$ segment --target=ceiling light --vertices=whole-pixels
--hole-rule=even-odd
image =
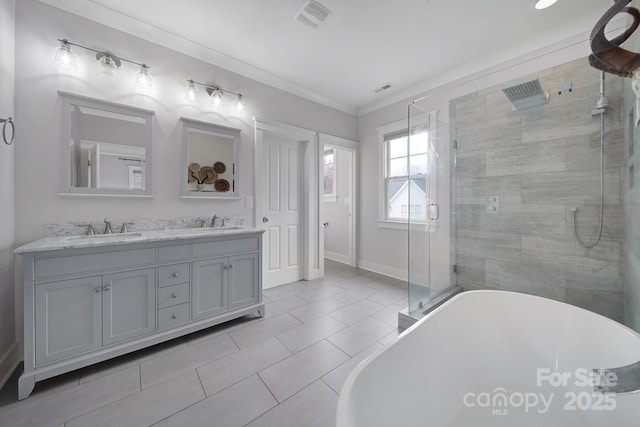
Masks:
[[[56,65],[73,69],[77,69],[77,57],[75,53],[71,50],[71,46],[69,42],[65,39],[61,39],[59,46],[55,48],[54,53],[55,55],[53,61]]]
[[[541,10],[547,8],[551,6],[557,2],[557,0],[539,0],[534,4],[535,9]]]

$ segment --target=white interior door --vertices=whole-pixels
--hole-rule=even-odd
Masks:
[[[262,168],[262,180],[263,190],[261,195],[263,210],[262,226],[266,231],[264,237],[264,257],[265,274],[262,282],[266,288],[297,281],[303,279],[303,266],[302,242],[303,232],[301,225],[303,200],[302,195],[302,190],[304,182],[303,165],[303,148],[301,143],[284,138],[265,134],[263,149],[265,163]]]

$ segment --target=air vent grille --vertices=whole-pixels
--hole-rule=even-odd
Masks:
[[[296,16],[295,19],[300,23],[311,28],[315,29],[327,19],[331,12],[324,6],[318,2],[314,0],[308,0],[303,6]]]
[[[386,90],[390,89],[392,87],[391,84],[386,84],[374,90],[374,93],[379,93]]]
[[[548,98],[544,93],[538,79],[536,78],[508,87],[502,89],[504,93],[514,106],[516,110],[518,110],[541,105],[548,103]]]

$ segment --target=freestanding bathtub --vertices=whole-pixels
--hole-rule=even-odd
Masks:
[[[598,371],[602,368],[615,368],[633,364],[640,360],[640,335],[615,321],[568,304],[524,294],[499,291],[471,291],[459,294],[412,326],[393,343],[381,349],[356,367],[344,384],[338,404],[337,427],[414,427],[477,427],[492,426],[525,427],[636,427],[640,425],[640,392],[616,393],[615,371]]]

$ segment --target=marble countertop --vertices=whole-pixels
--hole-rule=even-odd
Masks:
[[[30,253],[57,250],[98,247],[136,243],[156,242],[189,239],[226,235],[233,235],[255,233],[264,233],[263,229],[235,227],[195,228],[154,230],[124,233],[117,233],[105,235],[99,234],[92,236],[60,236],[44,237],[14,249],[14,254]]]

